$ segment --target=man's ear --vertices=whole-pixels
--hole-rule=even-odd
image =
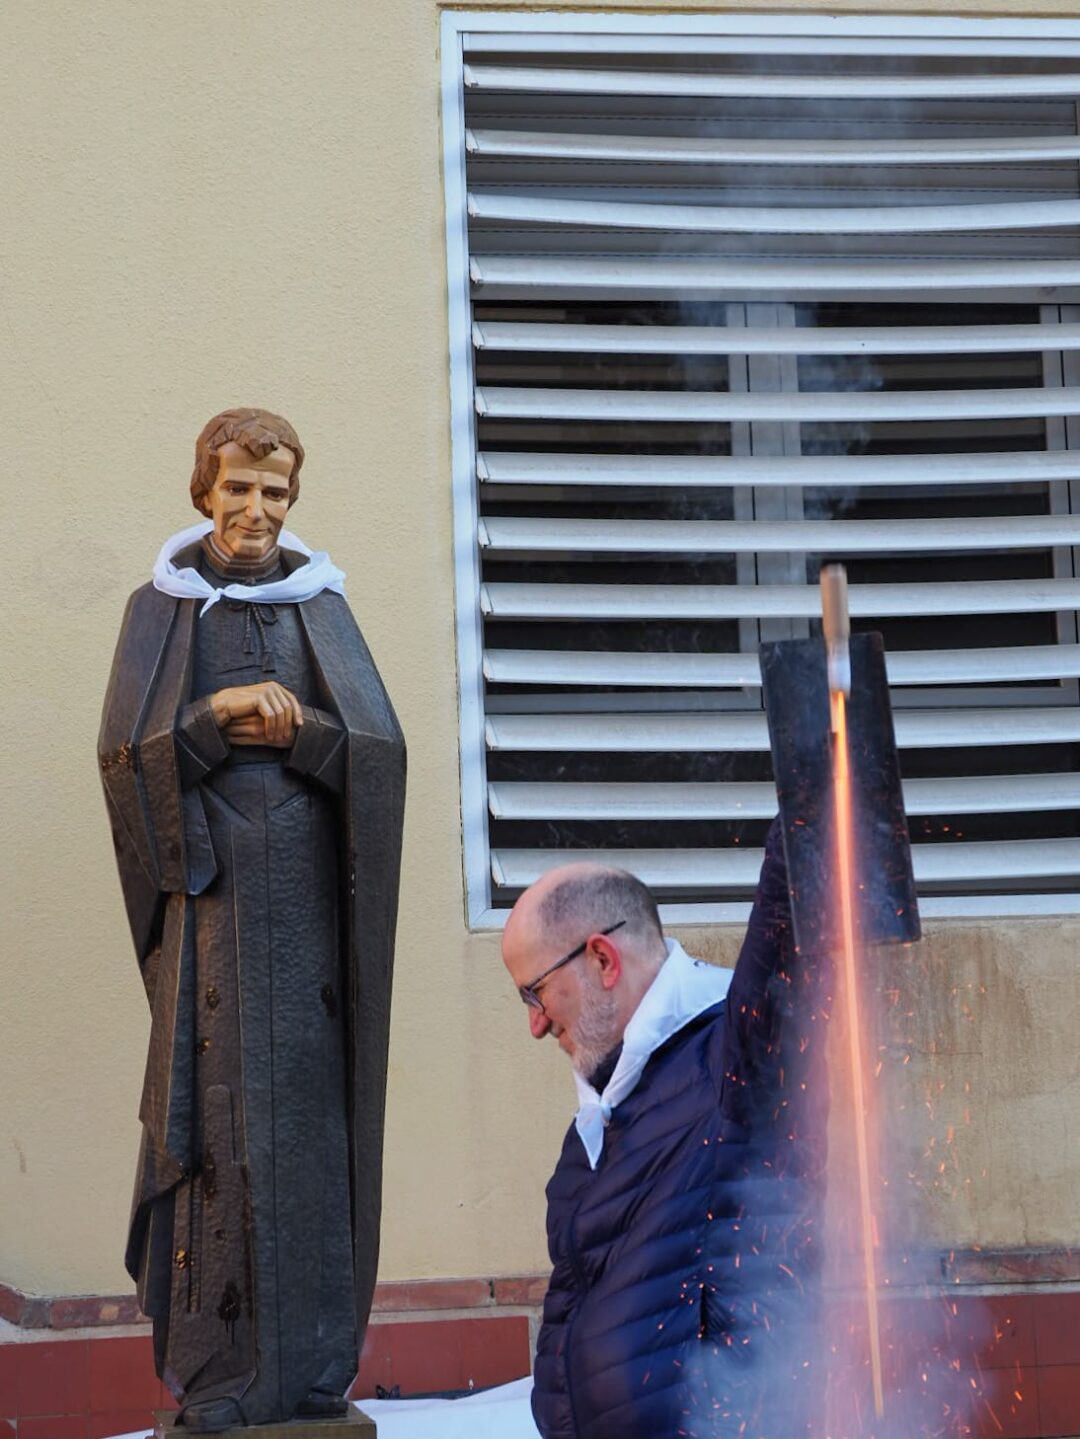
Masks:
[[[622,974],[622,960],[618,945],[607,935],[596,933],[590,936],[588,944],[589,952],[597,962],[600,981],[604,988],[610,990],[616,985]]]

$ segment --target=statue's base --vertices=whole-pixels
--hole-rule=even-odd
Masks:
[[[298,1417],[292,1420],[232,1428],[218,1432],[222,1439],[376,1439],[376,1423],[350,1404],[349,1412],[337,1418],[318,1418]],[[155,1411],[155,1439],[181,1439],[192,1432],[181,1425],[177,1425],[177,1412]]]

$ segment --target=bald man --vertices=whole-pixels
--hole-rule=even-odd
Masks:
[[[824,966],[800,961],[794,951],[779,825],[773,824],[745,942],[733,975],[693,959],[665,935],[649,889],[624,870],[576,863],[548,872],[519,898],[505,926],[502,958],[525,1004],[534,1038],[553,1037],[572,1063],[580,1106],[547,1189],[549,1253],[553,1267],[536,1355],[533,1413],[543,1439],[784,1439],[811,1434],[820,1412],[821,1366],[814,1346],[827,1093],[824,1071]]]

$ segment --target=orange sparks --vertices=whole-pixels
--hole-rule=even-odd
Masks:
[[[871,1191],[861,1039],[862,1031],[858,1000],[855,925],[853,906],[854,876],[851,790],[845,696],[839,689],[830,695],[835,736],[834,789],[839,879],[844,982],[851,1069],[867,1313],[875,1415],[881,1419],[884,1409],[881,1351],[874,1252],[874,1226],[870,1195]]]
[[[992,1406],[983,1398],[983,1403],[993,1422],[999,1432],[1004,1433],[1004,1427],[998,1417]]]

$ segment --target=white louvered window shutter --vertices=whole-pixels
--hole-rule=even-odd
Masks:
[[[917,881],[925,914],[1053,913],[1080,909],[1080,570],[1080,23],[724,17],[541,17],[447,16],[443,35],[466,872],[472,922],[492,924],[543,869],[587,852],[627,866],[653,887],[671,919],[741,918],[754,889],[765,828],[776,807],[756,652],[761,640],[819,633],[818,568],[833,559],[847,564],[854,626],[884,632]]]

